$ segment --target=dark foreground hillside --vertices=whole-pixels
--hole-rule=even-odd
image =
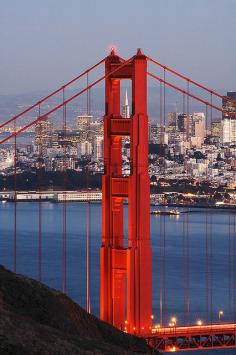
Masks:
[[[13,273],[0,266],[0,355],[27,355],[62,355],[85,354],[150,354],[151,352],[144,340],[126,334],[99,320],[95,317],[90,315],[65,295],[29,278],[19,275]]]

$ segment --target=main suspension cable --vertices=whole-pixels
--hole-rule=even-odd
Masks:
[[[35,103],[25,110],[14,116],[5,122],[1,124],[0,125],[0,129],[12,122],[15,121],[22,116],[32,110],[37,107],[45,101],[54,96],[60,92],[67,87],[71,85],[96,68],[102,64],[107,59],[105,58],[104,58],[88,69],[83,72],[73,79],[66,83],[62,86],[40,100]]]
[[[40,117],[34,120],[28,124],[17,130],[17,131],[0,141],[0,145],[4,143],[15,136],[15,135],[19,135],[20,133],[25,131],[29,128],[34,125],[38,122],[43,119],[47,116],[53,113],[63,107],[63,106],[68,104],[76,98],[102,81],[106,79],[114,74],[119,70],[126,66],[127,65],[132,61],[134,57],[132,57],[112,71],[107,74],[104,75],[95,81],[87,87],[83,89],[69,98],[52,109],[45,113]]]

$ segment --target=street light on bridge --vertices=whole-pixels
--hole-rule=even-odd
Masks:
[[[170,320],[169,326],[172,327],[176,327],[177,319],[176,317],[172,317]]]
[[[224,314],[224,311],[223,310],[219,310],[218,315],[218,317],[219,321],[220,321]]]

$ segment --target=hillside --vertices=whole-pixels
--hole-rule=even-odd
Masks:
[[[43,355],[112,354],[148,354],[153,353],[144,340],[126,334],[101,321],[95,317],[89,314],[65,295],[38,282],[29,278],[19,275],[13,273],[0,266],[0,355],[32,355],[37,354]]]

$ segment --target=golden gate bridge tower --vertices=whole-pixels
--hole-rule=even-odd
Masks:
[[[147,59],[139,49],[136,55],[124,65],[125,61],[115,54],[114,49],[106,59],[105,66],[105,98],[106,110],[104,120],[104,174],[102,184],[103,199],[102,204],[102,243],[100,253],[100,318],[122,329],[126,328],[128,332],[141,334],[150,331],[152,320],[152,258],[150,242],[150,187],[148,171],[148,127],[147,104]],[[132,112],[130,118],[122,118],[120,111],[120,82],[125,79],[130,79],[132,84]],[[122,137],[130,137],[130,176],[122,176]],[[124,228],[124,202],[127,198],[128,202],[128,243],[125,247]]]

